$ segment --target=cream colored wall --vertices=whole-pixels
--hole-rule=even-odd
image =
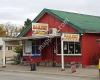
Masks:
[[[0,61],[2,58],[2,50],[0,50]]]
[[[12,57],[17,55],[17,53],[11,50],[6,50],[5,53],[6,53],[6,57]],[[1,49],[0,51],[0,61],[2,58],[2,53],[3,53]]]

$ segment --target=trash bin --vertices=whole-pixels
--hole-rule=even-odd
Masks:
[[[34,63],[30,65],[31,67],[31,71],[36,71],[36,64]]]

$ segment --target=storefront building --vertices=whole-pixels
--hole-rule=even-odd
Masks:
[[[35,62],[50,61],[57,64],[57,63],[61,63],[61,57],[62,52],[64,56],[63,58],[65,63],[74,61],[78,63],[80,63],[84,66],[95,64],[98,59],[98,55],[100,55],[100,51],[99,46],[96,41],[96,40],[100,38],[100,17],[87,15],[79,14],[75,13],[71,13],[62,11],[47,9],[43,9],[37,17],[33,20],[32,25],[33,26],[28,26],[22,30],[19,36],[17,37],[29,37],[29,39],[23,41],[24,46],[23,49],[23,56],[26,57],[27,61]]]

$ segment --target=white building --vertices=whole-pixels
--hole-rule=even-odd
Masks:
[[[6,40],[5,45],[5,56],[6,58],[15,56],[16,54],[16,52],[14,52],[15,47],[20,45],[17,44],[19,43],[15,41],[11,41],[7,42]],[[0,37],[0,65],[2,63],[3,55],[3,44],[4,42],[2,37]]]

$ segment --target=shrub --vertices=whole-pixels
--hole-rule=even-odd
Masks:
[[[22,57],[23,55],[23,51],[22,46],[17,46],[19,47],[16,47],[14,51],[18,54],[15,56],[14,57],[14,64],[20,64],[21,62]]]

